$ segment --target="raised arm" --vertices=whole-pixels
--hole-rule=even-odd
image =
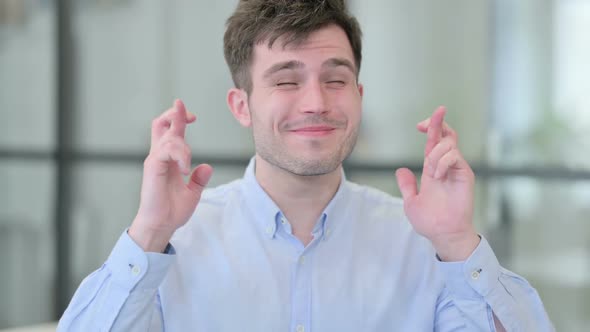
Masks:
[[[59,323],[57,331],[162,331],[162,313],[159,302],[158,289],[175,257],[173,248],[168,246],[169,241],[176,230],[185,224],[193,213],[200,199],[201,194],[212,174],[212,167],[204,163],[191,170],[191,150],[185,139],[186,126],[196,120],[195,116],[187,112],[182,101],[176,100],[173,106],[153,121],[152,126],[150,151],[144,163],[140,203],[137,214],[129,230],[123,233],[104,265],[85,279],[79,287]],[[182,175],[189,175],[189,179],[186,183]]]
[[[459,150],[457,133],[443,120],[447,109],[439,107],[430,118],[418,124],[417,129],[427,135],[420,189],[412,172],[407,169],[401,169],[396,172],[399,187],[404,200],[404,208],[409,221],[417,232],[430,240],[437,253],[438,266],[446,281],[446,287],[440,296],[437,311],[436,331],[476,330],[481,331],[553,331],[552,326],[536,291],[521,277],[501,268],[487,241],[478,235],[473,225],[474,195],[475,175]]]

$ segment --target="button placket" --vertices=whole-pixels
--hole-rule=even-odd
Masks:
[[[293,291],[292,306],[293,306],[291,331],[298,332],[305,332],[306,328],[309,324],[311,311],[310,305],[311,301],[311,267],[308,255],[303,255],[308,250],[302,250],[294,261],[295,275],[294,274],[295,279],[293,283]]]
[[[305,256],[303,255],[301,255],[298,260],[298,262],[301,266],[302,265],[305,263]]]

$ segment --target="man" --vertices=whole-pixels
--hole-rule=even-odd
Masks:
[[[236,86],[227,95],[228,106],[241,125],[252,128],[256,152],[243,178],[214,189],[203,190],[212,174],[212,167],[203,163],[191,171],[189,147],[184,139],[186,125],[196,120],[180,100],[152,123],[151,149],[145,161],[139,210],[128,231],[123,233],[105,264],[82,283],[59,323],[59,331],[478,331],[548,331],[553,329],[536,291],[522,278],[500,267],[486,240],[478,235],[472,225],[474,174],[457,148],[457,134],[443,121],[446,110],[441,107],[417,127],[427,135],[424,169],[419,192],[414,175],[405,168],[395,172],[404,202],[380,192],[348,182],[343,176],[342,161],[351,153],[359,131],[363,86],[357,83],[361,60],[361,33],[356,20],[348,14],[343,1],[242,0],[228,23],[225,39],[225,55]],[[190,174],[187,184],[182,178]]]

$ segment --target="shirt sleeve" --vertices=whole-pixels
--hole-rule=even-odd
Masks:
[[[158,288],[176,257],[174,248],[169,244],[165,253],[146,253],[133,241],[125,230],[119,239],[106,262],[97,270],[84,279],[74,295],[68,307],[59,321],[57,331],[162,331],[162,312],[159,301]]]
[[[438,268],[442,273],[445,283],[445,287],[439,297],[437,305],[435,323],[435,331],[454,331],[458,330],[473,331],[496,331],[493,318],[494,313],[507,332],[518,331],[555,331],[536,290],[522,277],[501,267],[487,240],[482,236],[480,243],[469,258],[462,262],[442,262],[437,259]]]

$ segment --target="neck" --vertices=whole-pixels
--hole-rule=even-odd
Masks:
[[[311,233],[316,223],[327,205],[336,193],[342,178],[342,171],[340,166],[330,173],[314,176],[302,176],[294,174],[270,164],[256,154],[256,168],[255,173],[257,181],[265,191],[279,207],[291,224],[293,234],[299,238],[305,245],[311,241]]]

